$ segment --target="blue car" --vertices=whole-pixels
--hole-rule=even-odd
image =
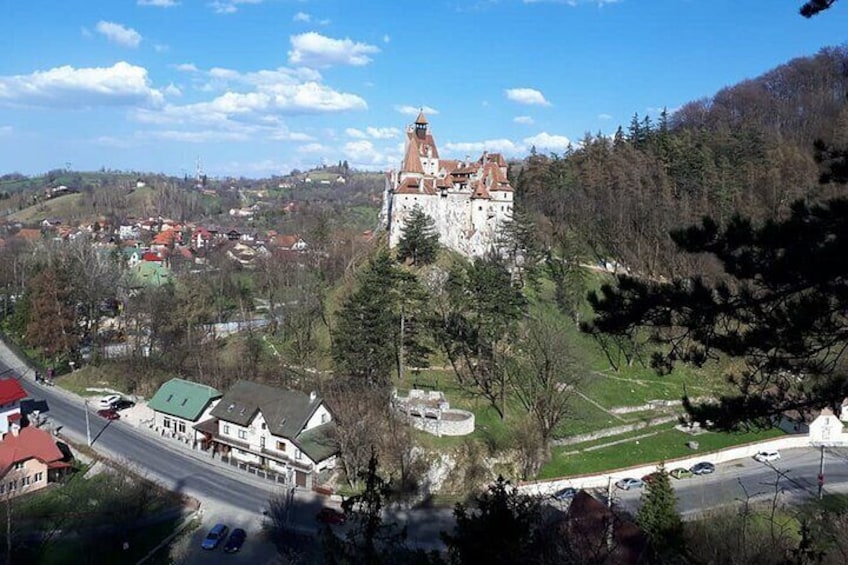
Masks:
[[[214,526],[207,534],[202,543],[201,547],[206,550],[214,550],[218,545],[226,536],[229,530],[227,526],[219,523]]]

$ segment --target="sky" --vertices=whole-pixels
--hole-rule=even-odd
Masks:
[[[345,160],[359,170],[386,170],[401,166],[404,130],[424,108],[442,158],[477,158],[484,149],[521,159],[533,146],[542,153],[561,153],[588,133],[611,134],[635,114],[656,116],[664,106],[670,111],[787,62],[848,41],[848,0],[809,20],[798,16],[799,0],[67,0],[0,0],[0,173],[40,174],[52,169],[94,170],[105,169],[194,175],[198,163],[209,176],[263,177]]]

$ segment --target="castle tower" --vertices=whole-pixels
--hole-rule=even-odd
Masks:
[[[415,122],[415,134],[417,138],[421,140],[425,140],[427,135],[428,126],[428,122],[422,110],[421,110]]]

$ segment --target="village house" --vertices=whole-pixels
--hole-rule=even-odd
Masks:
[[[399,171],[392,171],[387,175],[380,220],[389,233],[389,245],[394,248],[399,242],[407,219],[414,208],[418,207],[434,221],[441,244],[466,256],[481,256],[495,248],[501,228],[512,216],[513,190],[507,178],[507,164],[502,155],[485,153],[476,161],[442,160],[423,111],[406,132],[404,160]]]
[[[217,404],[222,395],[218,390],[208,386],[178,378],[173,378],[161,385],[157,391],[147,404],[154,412],[153,429],[159,432],[187,442],[194,443],[203,439],[203,435],[194,429],[195,425],[210,418],[210,413]]]
[[[332,415],[321,398],[314,393],[309,394],[276,388],[254,382],[238,381],[223,396],[211,413],[212,419],[194,426],[203,433],[215,452],[224,459],[272,471],[285,478],[287,483],[310,489],[315,481],[315,474],[334,467],[336,459],[336,449],[330,438],[333,426]]]
[[[8,432],[13,425],[20,425],[21,415],[21,409],[20,404],[23,399],[27,398],[28,394],[16,379],[12,378],[4,378],[0,380],[0,434],[4,434]]]
[[[0,444],[0,496],[12,497],[31,492],[45,487],[51,482],[56,482],[71,464],[63,460],[64,456],[49,433],[34,427],[21,428],[15,424],[2,437]]]

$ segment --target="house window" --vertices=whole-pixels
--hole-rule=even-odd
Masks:
[[[17,487],[17,480],[13,480],[8,483],[8,489],[11,491],[16,489]]]
[[[4,484],[0,484],[0,494],[6,493],[5,492],[6,488],[6,485]]]
[[[34,481],[37,482],[41,482],[43,479],[43,472],[36,472],[34,476]]]
[[[295,460],[301,460],[302,458],[302,452],[298,449],[296,449],[295,452]]]
[[[17,462],[16,464],[15,462],[14,469],[17,470],[22,470],[24,467],[24,462]]]
[[[230,426],[226,424],[223,427],[223,434],[225,435],[229,435],[230,433]]]
[[[285,452],[286,450],[286,446],[285,442],[279,441],[277,441],[276,448],[278,451]]]
[[[246,439],[247,437],[247,432],[244,430],[239,430],[238,433],[238,438],[241,439]]]
[[[183,435],[186,431],[186,429],[185,422],[181,421],[179,422],[178,423],[178,429],[179,433],[183,433]]]
[[[22,478],[22,486],[28,486],[30,483],[30,477],[28,476]]]
[[[323,424],[327,422],[328,420],[328,414],[324,413],[322,413],[321,416],[321,424]]]
[[[261,425],[261,429],[264,430],[266,430],[266,423],[263,422]]]

